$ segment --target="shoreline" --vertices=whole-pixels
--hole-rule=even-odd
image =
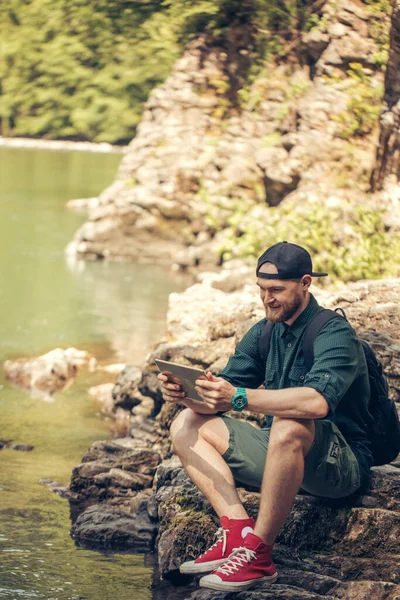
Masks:
[[[62,140],[53,140],[26,138],[19,137],[13,138],[0,137],[0,147],[21,148],[27,148],[53,150],[64,150],[83,151],[99,153],[119,153],[121,154],[127,152],[128,146],[117,146],[107,142],[99,143]]]

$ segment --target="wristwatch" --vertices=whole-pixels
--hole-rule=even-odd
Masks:
[[[235,411],[241,411],[247,407],[248,401],[245,389],[243,388],[237,388],[236,392],[235,393],[232,398],[232,409]]]

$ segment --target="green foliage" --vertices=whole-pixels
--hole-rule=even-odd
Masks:
[[[371,133],[378,124],[384,90],[382,85],[375,85],[370,76],[365,74],[363,67],[360,63],[350,63],[350,69],[346,72],[352,81],[347,89],[350,99],[346,110],[332,118],[340,123],[339,137],[346,139],[356,136],[362,136]]]
[[[124,143],[132,138],[142,113],[143,104],[151,90],[165,79],[184,46],[191,38],[204,31],[221,40],[228,38],[230,28],[253,23],[254,39],[254,62],[262,64],[267,39],[272,49],[278,45],[281,30],[297,25],[299,9],[296,0],[210,0],[58,0],[4,0],[0,5],[0,34],[2,42],[0,121],[0,134],[6,136],[24,136],[79,139]],[[218,116],[222,117],[233,107],[227,99],[229,90],[216,83],[220,101]]]
[[[369,32],[371,36],[379,46],[382,57],[387,57],[383,64],[386,64],[389,47],[390,23],[390,19],[387,18],[392,12],[392,5],[391,0],[364,0],[368,7],[369,19]]]
[[[305,31],[309,32],[319,30],[325,30],[327,26],[328,22],[328,18],[327,14],[323,15],[317,13],[313,13],[308,17],[304,27]]]
[[[166,14],[155,12],[155,5],[150,2],[136,2],[65,0],[33,0],[29,3],[22,0],[11,0],[1,4],[0,11],[3,62],[1,66],[2,96],[0,107],[1,135],[22,135],[55,138],[87,139],[97,141],[125,142],[131,138],[142,113],[142,104],[151,89],[167,75],[172,63],[179,54],[179,46],[166,26]]]
[[[5,0],[0,5],[0,34],[2,41],[0,121],[0,134],[6,136],[18,135],[54,138],[89,139],[93,141],[126,142],[132,138],[143,111],[143,104],[151,90],[166,78],[174,62],[181,54],[183,45],[193,36],[208,27],[221,30],[230,19],[223,10],[224,1],[202,0],[198,2],[186,2],[182,0],[124,0],[15,0]]]
[[[220,235],[223,239],[218,250],[225,261],[235,257],[255,259],[266,247],[279,241],[288,240],[306,247],[312,255],[315,269],[329,272],[330,280],[353,281],[365,278],[377,278],[400,275],[398,259],[400,248],[400,234],[388,234],[383,211],[362,205],[353,208],[349,206],[334,208],[322,205],[311,205],[299,207],[294,203],[287,203],[276,208],[258,207],[251,209],[245,203],[241,214],[235,213],[222,228]]]

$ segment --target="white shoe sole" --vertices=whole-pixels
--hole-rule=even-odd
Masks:
[[[227,557],[223,559],[220,559],[215,561],[211,561],[203,563],[195,563],[195,561],[188,561],[182,564],[179,568],[180,574],[200,574],[210,572],[223,564],[227,561]]]
[[[275,582],[278,577],[277,571],[274,575],[260,578],[247,582],[225,582],[221,580],[219,582],[215,580],[210,580],[207,576],[200,579],[199,583],[200,587],[203,587],[219,591],[239,591],[248,589],[256,585],[263,584],[271,584]],[[218,577],[212,575],[209,577]]]

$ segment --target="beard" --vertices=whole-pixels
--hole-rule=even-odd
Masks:
[[[281,304],[275,308],[271,308],[270,306],[265,307],[265,311],[267,320],[276,323],[285,322],[293,317],[293,316],[301,306],[302,299],[300,294],[296,294],[292,301]]]

